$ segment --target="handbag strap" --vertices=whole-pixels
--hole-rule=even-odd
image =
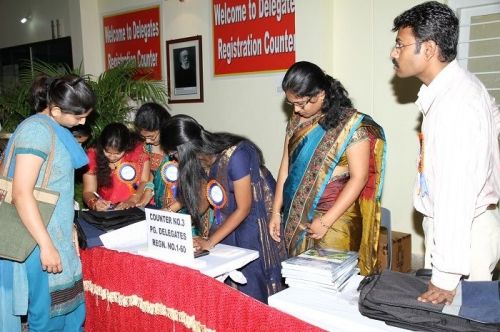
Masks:
[[[44,176],[41,187],[43,188],[47,188],[48,183],[51,173],[55,147],[55,134],[50,124],[48,124],[45,120],[34,120],[41,123],[44,123],[48,127],[51,132],[51,144]],[[9,153],[7,157],[3,166],[3,176],[7,178],[8,171],[10,167],[10,163],[13,156],[13,153],[15,149],[15,137],[12,137],[14,140],[10,148]]]

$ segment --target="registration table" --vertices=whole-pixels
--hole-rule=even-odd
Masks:
[[[363,277],[358,275],[351,278],[345,288],[340,293],[332,293],[311,289],[304,289],[291,287],[283,291],[273,295],[269,299],[269,305],[279,309],[303,320],[329,331],[342,332],[375,332],[398,331],[406,331],[399,328],[387,325],[382,321],[374,320],[361,315],[358,309],[358,303],[359,293],[356,289]]]
[[[196,270],[124,252],[120,252],[99,247],[80,251],[83,268],[87,315],[85,325],[85,332],[122,331],[302,331],[320,331],[320,329],[285,313],[261,303],[224,284]]]

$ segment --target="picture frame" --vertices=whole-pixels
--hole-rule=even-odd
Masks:
[[[202,35],[169,40],[166,41],[167,64],[167,72],[169,103],[186,103],[203,102],[203,76],[202,53]]]

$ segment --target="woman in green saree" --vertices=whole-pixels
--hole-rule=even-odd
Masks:
[[[156,208],[176,212],[181,209],[181,205],[175,200],[177,184],[177,163],[172,156],[167,155],[162,149],[160,143],[160,128],[165,125],[171,116],[167,109],[158,103],[150,102],[142,105],[137,111],[134,121],[134,125],[138,134],[144,139],[144,150],[150,157],[152,178],[150,182],[146,184],[145,192],[150,194],[144,194],[145,198],[139,205],[145,205],[149,203]]]
[[[282,220],[284,224],[284,240],[289,256],[295,256],[312,247],[359,251],[359,265],[362,274],[369,274],[377,270],[377,252],[381,212],[380,199],[383,177],[385,150],[385,140],[382,128],[367,115],[356,111],[353,107],[347,92],[339,81],[326,74],[316,65],[303,61],[291,66],[283,79],[282,87],[286,94],[286,102],[293,107],[293,113],[287,127],[283,155],[278,177],[272,215],[269,225],[272,236],[277,242],[281,241],[280,228]]]

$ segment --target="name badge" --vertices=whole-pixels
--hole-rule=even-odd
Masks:
[[[224,189],[220,183],[215,180],[210,180],[207,184],[207,198],[210,204],[214,209],[215,214],[216,224],[220,224],[221,220],[221,216],[220,209],[226,205],[227,201],[227,195]]]
[[[133,165],[132,165],[128,163],[123,163],[125,164],[122,164],[119,170],[119,175],[122,180],[128,182],[132,182],[136,179],[137,172]]]
[[[178,179],[178,168],[176,163],[172,161],[169,161],[164,164],[161,169],[161,175],[164,182],[176,182]]]

